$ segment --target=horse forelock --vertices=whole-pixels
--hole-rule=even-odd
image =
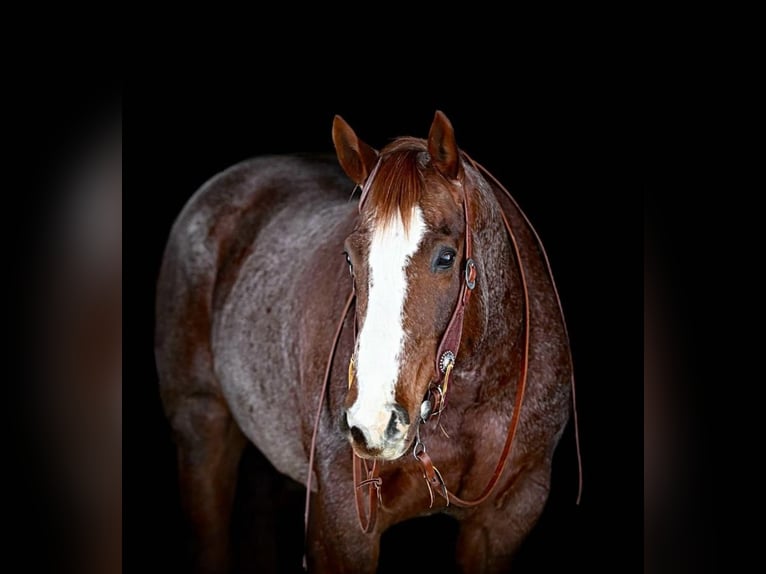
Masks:
[[[405,137],[397,139],[382,150],[378,164],[371,175],[362,196],[374,217],[376,224],[384,228],[389,226],[400,217],[405,230],[409,231],[412,216],[415,208],[423,197],[426,186],[424,171],[429,158],[426,141],[416,138]]]

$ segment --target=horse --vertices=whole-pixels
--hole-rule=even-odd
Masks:
[[[193,535],[198,572],[223,572],[230,564],[229,533],[239,460],[249,440],[279,472],[306,486],[305,567],[317,572],[375,572],[383,533],[392,526],[416,517],[445,512],[459,523],[454,560],[466,572],[505,572],[541,514],[550,491],[552,456],[571,414],[573,371],[567,330],[550,267],[540,240],[514,199],[488,171],[457,146],[453,125],[437,110],[426,139],[400,136],[378,151],[363,141],[340,116],[335,116],[331,133],[337,157],[299,155],[262,156],[239,163],[208,180],[189,200],[171,228],[157,283],[155,350],[162,404],[176,443],[180,496]],[[426,537],[421,552],[446,552]],[[360,188],[359,203],[349,199]]]

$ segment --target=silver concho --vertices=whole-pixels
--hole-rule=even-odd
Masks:
[[[439,364],[440,370],[443,374],[446,373],[447,369],[450,364],[454,365],[455,359],[455,354],[451,351],[447,351],[441,356]]]

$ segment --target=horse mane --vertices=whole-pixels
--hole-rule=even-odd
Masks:
[[[368,182],[369,187],[365,201],[371,206],[378,222],[384,226],[392,222],[398,212],[402,220],[404,228],[408,230],[411,217],[414,208],[422,197],[425,187],[424,169],[429,159],[426,140],[410,137],[401,137],[388,144],[380,153],[379,161]]]

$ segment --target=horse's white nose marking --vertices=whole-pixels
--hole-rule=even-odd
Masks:
[[[368,260],[369,274],[367,311],[359,337],[356,366],[357,398],[347,413],[347,421],[350,427],[356,426],[363,432],[371,447],[379,446],[384,440],[384,434],[391,417],[391,408],[395,401],[395,388],[400,368],[401,354],[405,338],[403,323],[403,310],[407,292],[407,269],[412,255],[417,252],[426,229],[421,208],[415,206],[406,232],[399,212],[386,226],[378,225],[372,235]]]

